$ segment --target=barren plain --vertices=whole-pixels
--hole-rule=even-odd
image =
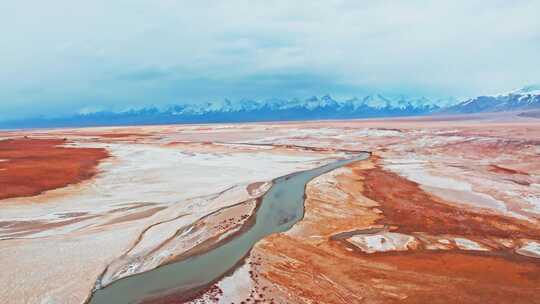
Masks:
[[[319,167],[368,150],[370,156],[315,177],[305,185],[304,216],[288,230],[262,238],[240,261],[208,285],[188,293],[165,292],[152,298],[152,303],[464,303],[540,303],[540,119],[509,114],[396,119],[273,123],[152,126],[10,131],[0,132],[0,263],[3,267],[0,279],[0,299],[6,303],[89,303],[93,293],[135,275],[139,276],[217,249],[251,228],[260,205],[278,177]]]

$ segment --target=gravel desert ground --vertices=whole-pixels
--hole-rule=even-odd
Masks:
[[[305,187],[304,215],[289,230],[264,237],[236,264],[206,285],[182,291],[166,290],[139,301],[157,303],[395,303],[540,303],[540,119],[509,114],[481,115],[370,120],[235,124],[182,125],[7,131],[0,133],[0,262],[2,266],[0,297],[4,303],[83,303],[92,301],[92,294],[135,276],[141,278],[161,268],[216,250],[248,231],[264,198],[279,177],[323,166],[367,150],[369,156],[313,178]]]

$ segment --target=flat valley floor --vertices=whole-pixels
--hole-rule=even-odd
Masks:
[[[447,117],[272,123],[146,126],[15,131],[0,132],[0,298],[2,303],[88,303],[93,292],[117,281],[213,250],[242,233],[252,224],[262,198],[278,177],[322,166],[363,151],[371,152],[370,156],[314,178],[305,187],[304,217],[287,231],[262,238],[234,268],[204,288],[188,293],[165,292],[146,302],[157,303],[540,303],[540,119],[521,117],[510,113]]]

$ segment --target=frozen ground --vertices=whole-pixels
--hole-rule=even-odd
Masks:
[[[209,125],[159,126],[6,132],[0,137],[66,138],[68,146],[105,148],[112,156],[99,163],[97,176],[35,196],[0,199],[0,262],[4,267],[0,282],[0,298],[11,303],[83,303],[94,288],[106,285],[120,278],[151,269],[202,249],[198,245],[209,239],[222,239],[241,229],[255,208],[257,199],[271,186],[272,179],[293,172],[312,168],[345,156],[344,151],[368,150],[374,152],[371,160],[353,167],[341,168],[313,180],[308,186],[305,218],[287,233],[266,238],[238,270],[221,281],[199,300],[223,302],[274,298],[276,302],[313,301],[324,299],[328,304],[362,300],[385,301],[401,299],[420,285],[407,274],[428,275],[438,287],[437,274],[423,272],[416,260],[387,261],[377,254],[422,254],[423,250],[448,252],[448,259],[458,259],[491,265],[507,276],[537,269],[528,264],[521,270],[513,260],[491,263],[491,259],[474,256],[480,252],[513,252],[523,258],[536,260],[539,255],[540,165],[539,157],[540,120],[520,118],[516,121],[500,123],[492,118],[488,121],[418,119]],[[432,200],[445,206],[442,211],[419,205],[418,222],[405,218],[388,226],[382,225],[393,220],[387,203],[408,204],[403,198],[420,195],[421,201]],[[514,238],[503,235],[491,236],[492,231],[474,221],[492,216],[488,223],[517,231]],[[463,232],[451,225],[456,209],[483,215],[464,217],[463,228],[469,225],[479,231]],[[366,275],[361,278],[340,276],[352,266]],[[458,269],[444,277],[459,282],[464,279],[483,283],[475,277],[457,278]],[[416,267],[405,273],[383,271],[396,267]],[[530,289],[518,289],[523,282],[518,280],[512,291],[521,291],[526,298]],[[447,219],[451,222],[438,227],[429,224]],[[359,292],[351,295],[344,286],[354,286]],[[437,295],[435,287],[425,286],[425,292]],[[376,278],[395,275],[396,282]],[[378,194],[370,187],[387,189]],[[448,218],[436,218],[448,211]],[[253,280],[253,273],[265,279]],[[335,239],[344,232],[348,237]],[[496,284],[500,291],[507,287]]]

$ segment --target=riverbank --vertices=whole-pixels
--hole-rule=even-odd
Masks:
[[[198,294],[198,291],[203,290],[234,270],[236,266],[241,265],[253,246],[264,237],[271,234],[286,231],[304,216],[304,196],[306,185],[313,178],[347,164],[367,157],[369,153],[362,153],[357,156],[353,156],[313,169],[291,174],[275,179],[272,186],[262,197],[253,219],[248,226],[244,225],[244,231],[237,233],[226,241],[211,247],[206,247],[207,251],[166,266],[162,264],[160,268],[118,281],[105,288],[96,291],[89,303],[96,304],[116,302],[123,303],[152,302],[161,301],[165,298],[189,299]]]

